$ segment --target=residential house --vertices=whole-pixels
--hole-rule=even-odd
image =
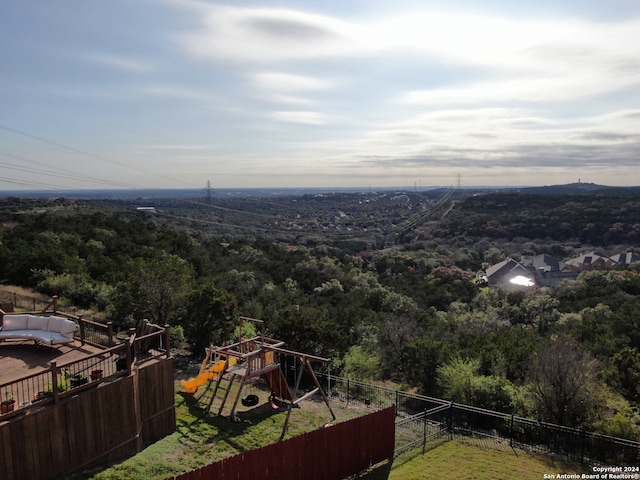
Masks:
[[[611,259],[621,265],[627,265],[633,263],[640,262],[640,255],[634,252],[628,252],[624,253],[618,254],[612,256]]]
[[[588,253],[567,261],[562,271],[569,272],[579,272],[597,270],[606,270],[618,266],[618,262],[604,254],[599,252],[595,251]]]
[[[518,289],[527,288],[535,286],[534,276],[530,270],[512,258],[509,258],[490,267],[486,271],[486,276],[489,286],[500,286],[509,289]]]
[[[571,271],[564,271],[565,263],[556,257],[546,254],[540,254],[533,257],[522,258],[521,263],[524,266],[533,274],[536,284],[540,287],[552,287],[562,280],[576,278],[579,272]]]

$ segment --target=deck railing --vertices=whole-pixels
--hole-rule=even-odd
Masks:
[[[103,323],[85,318],[83,314],[79,315],[75,315],[61,310],[58,303],[58,297],[54,296],[47,302],[34,299],[30,303],[34,308],[30,310],[25,310],[24,307],[20,310],[20,314],[42,315],[49,316],[54,315],[59,316],[73,320],[78,324],[78,328],[73,337],[78,340],[83,344],[87,344],[105,348],[114,346],[116,342],[114,330],[112,322]],[[0,319],[7,314],[13,314],[16,312],[10,311],[6,311],[0,308]],[[41,306],[36,309],[36,305]],[[15,304],[10,306],[14,308]]]
[[[11,404],[3,405],[0,415],[2,420],[21,414],[32,408],[38,408],[49,403],[57,403],[68,396],[73,395],[84,389],[93,388],[102,382],[129,375],[139,360],[162,356],[170,357],[170,345],[169,327],[152,326],[153,333],[137,336],[134,328],[123,342],[77,360],[59,364],[55,361],[45,370],[0,385],[0,401],[14,400]]]

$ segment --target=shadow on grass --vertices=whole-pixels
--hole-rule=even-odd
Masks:
[[[368,471],[366,473],[362,474],[357,477],[358,480],[362,479],[369,480],[385,480],[389,478],[391,470],[393,466],[393,459],[392,459],[373,467]]]
[[[187,428],[190,433],[196,433],[201,430],[202,423],[209,425],[217,430],[216,437],[222,437],[228,442],[232,437],[243,435],[247,429],[279,414],[285,413],[286,409],[282,408],[274,409],[269,402],[263,403],[251,408],[243,408],[236,411],[236,421],[232,421],[228,416],[208,412],[198,398],[192,394],[182,392],[178,394],[184,399],[184,402],[193,420],[183,422],[183,426]]]

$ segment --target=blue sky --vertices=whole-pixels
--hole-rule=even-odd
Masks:
[[[0,190],[43,188],[203,188],[208,180],[213,187],[362,187],[435,186],[464,185],[546,185],[581,181],[612,185],[640,185],[640,3],[635,0],[582,1],[548,0],[521,2],[495,0],[450,1],[306,1],[76,0],[4,0],[0,4]]]

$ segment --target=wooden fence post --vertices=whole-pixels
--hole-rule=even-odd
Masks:
[[[59,401],[58,380],[58,376],[59,370],[55,361],[50,362],[51,367],[52,385],[52,390],[54,402],[56,405]]]
[[[126,341],[126,350],[125,354],[127,361],[127,370],[129,376],[132,372],[132,367],[135,355],[135,350],[134,352],[135,344],[135,329],[131,328],[129,330],[129,335]]]
[[[115,345],[113,331],[113,322],[109,321],[111,322],[107,322],[107,330],[108,342],[108,346],[111,347]]]
[[[78,321],[80,329],[80,337],[81,345],[85,345],[85,334],[86,336],[85,329],[86,325],[85,324],[84,319],[82,314],[78,316]]]
[[[164,340],[165,346],[166,356],[168,359],[171,355],[170,348],[171,347],[170,342],[170,325],[166,324],[164,326]]]

